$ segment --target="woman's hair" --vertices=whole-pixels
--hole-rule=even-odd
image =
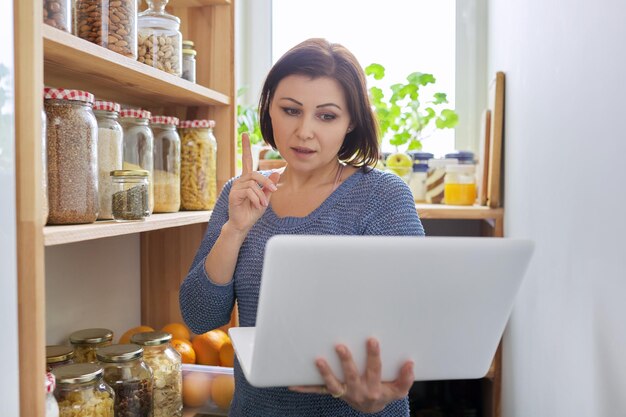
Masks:
[[[277,87],[281,80],[290,75],[304,75],[312,78],[327,77],[335,79],[342,87],[345,95],[351,120],[352,130],[346,134],[344,141],[338,153],[338,158],[353,166],[374,166],[378,160],[379,154],[378,132],[376,120],[372,111],[367,91],[365,74],[354,55],[340,44],[331,43],[323,39],[309,39],[295,46],[283,55],[268,73],[260,96],[259,107],[260,128],[265,141],[276,149],[270,112],[270,106]]]

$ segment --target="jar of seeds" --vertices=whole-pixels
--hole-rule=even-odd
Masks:
[[[111,330],[103,328],[91,328],[73,332],[70,336],[70,342],[74,349],[74,363],[97,363],[96,350],[97,348],[107,346],[112,344],[113,334]]]
[[[149,125],[151,114],[148,110],[125,109],[120,112],[120,122],[124,133],[123,170],[148,170],[149,213],[152,213],[154,208],[153,167],[153,158],[154,138],[153,133]]]
[[[180,138],[176,128],[180,122],[176,117],[160,116],[153,116],[151,120],[151,126],[154,136],[154,197],[155,201],[154,212],[158,213],[167,212],[177,212],[180,208]]]
[[[180,19],[164,11],[169,0],[147,0],[149,8],[138,15],[138,61],[154,67],[174,75],[181,76],[182,72],[182,36],[180,30]]]
[[[212,131],[216,123],[212,120],[189,120],[180,122],[181,148],[181,210],[211,210],[215,205],[217,190],[216,157],[217,143]]]
[[[45,225],[48,220],[49,211],[48,194],[47,164],[47,160],[46,141],[47,141],[46,128],[47,124],[45,111],[42,109],[42,117],[41,121],[42,125],[41,150],[41,156],[42,170],[41,174],[42,198],[42,210],[43,224]]]
[[[46,24],[70,33],[72,32],[71,5],[71,0],[43,0],[43,20]]]
[[[48,224],[69,224],[90,223],[96,220],[98,212],[97,135],[97,122],[92,109],[94,99],[93,95],[85,91],[44,88],[44,106],[47,117],[46,135],[49,209]]]
[[[139,221],[143,220],[150,215],[149,200],[148,172],[145,170],[117,170],[110,173],[113,186],[112,207],[112,213],[114,220],[121,222],[132,221]]]
[[[46,348],[46,366],[48,371],[49,371],[59,366],[65,365],[73,363],[74,352],[74,348],[72,346],[58,345],[47,345]]]
[[[131,337],[131,342],[139,345],[144,348],[144,359],[151,369],[153,374],[153,417],[182,417],[182,366],[181,357],[178,353],[171,345],[172,334],[158,331],[152,332],[137,333]]]
[[[100,365],[91,363],[82,363],[61,366],[52,370],[56,380],[56,387],[54,394],[59,406],[60,417],[114,417],[114,405],[115,395],[111,387],[103,381],[103,369]]]
[[[136,0],[75,0],[75,21],[74,34],[77,36],[133,59],[137,59],[137,4]]]
[[[118,344],[97,349],[97,357],[104,369],[104,381],[113,389],[115,396],[114,413],[116,417],[152,417],[152,402],[153,388],[152,373],[149,367],[143,360],[143,350],[140,346],[133,344]]]
[[[123,131],[121,126],[118,121],[118,116],[120,109],[120,105],[116,103],[104,101],[96,101],[94,104],[94,111],[98,125],[98,171],[99,193],[99,210],[98,219],[112,219],[112,202],[113,188],[110,179],[110,172],[116,170],[121,170],[123,167]]]

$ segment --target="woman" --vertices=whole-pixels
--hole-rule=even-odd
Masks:
[[[226,184],[217,202],[204,239],[180,291],[180,304],[184,320],[195,333],[199,334],[228,323],[236,299],[238,303],[240,325],[254,327],[265,243],[275,234],[385,235],[424,235],[411,192],[398,176],[373,169],[379,154],[376,124],[368,98],[364,73],[354,56],[342,46],[319,39],[310,39],[296,46],[285,54],[268,73],[260,98],[260,123],[264,140],[279,152],[288,163],[283,172],[262,173],[253,171],[248,136],[243,135],[243,174]],[[245,379],[239,365],[235,363],[236,390],[230,412],[230,416],[363,416],[408,416],[407,393],[413,381],[413,363],[406,362],[394,382],[380,382],[380,357],[377,340],[367,340],[367,366],[363,375],[359,375],[349,351],[342,344],[336,348],[345,375],[335,376],[323,358],[316,362],[326,386],[260,389],[252,387]]]

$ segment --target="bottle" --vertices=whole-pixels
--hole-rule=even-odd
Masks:
[[[112,343],[113,333],[111,330],[102,328],[91,328],[73,332],[70,336],[70,342],[74,348],[74,363],[97,363],[96,350],[97,348],[107,346]]]
[[[445,203],[451,205],[473,205],[476,199],[476,193],[475,166],[472,164],[450,164],[446,166],[445,183]]]
[[[151,119],[151,127],[154,137],[154,151],[153,155],[154,163],[154,212],[158,213],[177,212],[180,208],[180,163],[181,161],[180,138],[176,128],[180,122],[176,117],[162,116],[153,116]]]
[[[169,0],[147,0],[148,9],[140,13],[138,17],[138,61],[180,77],[182,73],[182,36],[179,30],[181,22],[179,18],[168,13],[164,10]]]
[[[94,104],[94,113],[96,117],[98,125],[98,156],[99,208],[98,219],[112,219],[112,197],[113,191],[110,179],[110,172],[116,170],[121,170],[123,166],[123,131],[121,126],[118,121],[118,116],[120,109],[120,105],[116,103],[97,100]]]

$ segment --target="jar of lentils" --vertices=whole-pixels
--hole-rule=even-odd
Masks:
[[[123,131],[121,126],[118,121],[118,116],[120,109],[120,105],[116,103],[104,101],[96,101],[94,104],[94,111],[98,125],[98,162],[99,210],[98,219],[112,219],[112,201],[113,189],[110,180],[110,172],[116,170],[121,170],[123,165]]]
[[[147,0],[149,8],[138,15],[138,61],[159,69],[166,72],[180,77],[182,73],[182,36],[180,30],[180,19],[164,11],[169,0]]]
[[[97,219],[98,211],[97,134],[97,122],[92,109],[94,96],[86,91],[44,88],[44,106],[47,117],[46,135],[49,209],[48,224],[68,224],[91,223]]]
[[[72,31],[71,6],[71,0],[43,0],[43,20],[46,24],[61,30],[71,33]]]
[[[114,417],[114,405],[115,395],[111,387],[103,381],[103,369],[100,365],[89,363],[75,364],[61,366],[53,370],[56,381],[55,397],[58,403],[60,413],[60,417]]]
[[[96,350],[97,348],[104,347],[112,344],[113,334],[111,330],[103,328],[93,328],[89,329],[85,329],[73,332],[70,336],[70,342],[74,348],[74,363],[97,363]]]
[[[151,120],[151,126],[154,136],[154,212],[158,213],[177,212],[180,208],[180,138],[176,129],[180,121],[176,117],[160,116],[153,116]]]
[[[49,371],[59,366],[65,365],[73,363],[74,352],[74,348],[72,346],[58,345],[47,345],[46,348],[46,362],[47,370]]]
[[[181,150],[181,209],[186,210],[211,210],[215,206],[217,191],[217,183],[216,160],[217,145],[213,130],[216,123],[212,120],[187,120],[180,122]]]

